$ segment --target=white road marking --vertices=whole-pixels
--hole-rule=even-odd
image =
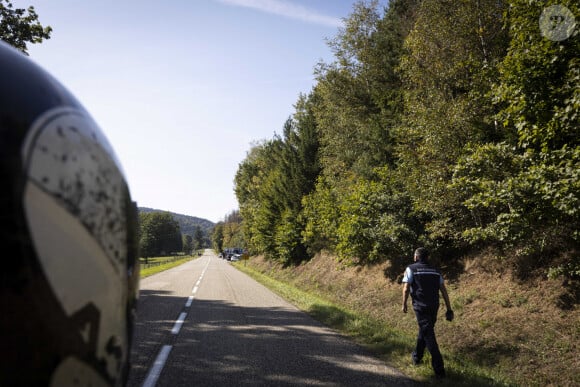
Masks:
[[[187,314],[186,312],[182,312],[175,323],[173,328],[171,332],[172,334],[177,335],[179,332],[182,326],[184,321],[187,316]]]
[[[169,354],[172,349],[172,345],[164,345],[157,356],[153,365],[149,371],[142,387],[154,387],[156,384],[169,355]],[[187,316],[187,312],[182,312],[177,319],[171,332],[172,334],[177,335],[179,332]],[[211,256],[210,256],[206,265],[201,275],[192,291],[193,294],[197,292],[211,260]],[[184,307],[190,308],[192,304],[194,297],[193,295],[189,297]]]
[[[142,387],[153,387],[155,386],[164,366],[166,362],[172,347],[171,345],[164,345],[159,353],[143,384]]]

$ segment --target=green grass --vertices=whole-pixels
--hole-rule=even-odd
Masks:
[[[248,266],[236,263],[236,267],[313,317],[322,323],[350,337],[356,342],[369,350],[375,355],[419,382],[435,383],[439,386],[508,386],[513,384],[503,378],[491,374],[488,370],[477,365],[463,360],[452,354],[444,353],[449,377],[443,381],[434,381],[428,353],[422,365],[415,367],[410,364],[410,354],[414,348],[415,336],[394,329],[384,322],[353,311],[306,291],[297,288],[287,283],[276,280]]]
[[[146,265],[143,260],[141,261],[140,278],[144,278],[172,268],[178,266],[191,260],[195,258],[194,256],[185,256],[178,258],[173,256],[169,257],[160,257],[148,258],[148,264]]]

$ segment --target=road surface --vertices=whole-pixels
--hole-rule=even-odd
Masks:
[[[142,280],[134,341],[131,356],[132,364],[128,386],[370,386],[413,385],[412,381],[369,355],[366,351],[335,332],[323,326],[246,275],[233,268],[230,263],[215,256],[209,249],[203,256],[178,267]]]

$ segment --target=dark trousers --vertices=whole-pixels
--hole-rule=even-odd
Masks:
[[[415,350],[412,355],[414,361],[418,363],[422,360],[424,354],[425,348],[427,348],[432,358],[431,364],[434,370],[436,375],[442,376],[445,375],[444,363],[436,340],[434,328],[437,318],[437,309],[433,310],[415,310],[415,312],[419,328],[419,331]]]

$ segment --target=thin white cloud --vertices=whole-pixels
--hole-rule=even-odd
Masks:
[[[342,26],[342,22],[340,18],[324,15],[319,13],[314,10],[282,0],[217,0],[220,2],[228,5],[249,8],[268,13],[295,19],[314,24],[332,27],[338,27]]]

